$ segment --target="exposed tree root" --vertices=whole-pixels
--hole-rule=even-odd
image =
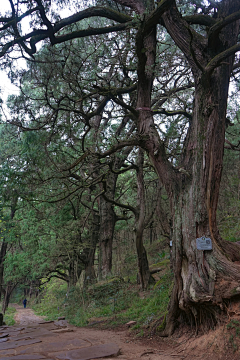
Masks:
[[[236,307],[240,309],[240,296],[238,295],[231,300],[227,299],[223,300],[221,304],[217,304],[209,303],[194,304],[193,306],[189,307],[189,311],[178,310],[178,317],[176,318],[172,317],[170,312],[165,314],[155,325],[155,329],[158,331],[158,335],[163,336],[168,336],[172,335],[176,328],[181,326],[188,327],[192,334],[197,335],[206,333],[210,330],[213,330],[220,326],[227,323],[232,315],[240,315],[240,311],[238,312],[235,311]],[[234,304],[234,310],[232,305]]]

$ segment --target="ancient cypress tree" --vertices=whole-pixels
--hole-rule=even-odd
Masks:
[[[100,113],[110,100],[127,111],[135,123],[138,132],[126,140],[118,141],[107,151],[98,154],[99,158],[105,158],[124,146],[135,145],[141,146],[147,153],[161,181],[165,186],[171,205],[173,224],[173,260],[174,284],[165,331],[170,334],[174,329],[178,316],[183,314],[194,319],[197,326],[206,324],[208,311],[215,315],[213,319],[218,317],[218,312],[224,308],[225,301],[240,294],[239,282],[240,278],[238,261],[240,257],[239,246],[224,241],[219,234],[216,215],[222,169],[225,137],[225,127],[229,82],[234,63],[234,56],[240,48],[239,35],[240,0],[210,1],[206,3],[199,1],[189,1],[191,14],[184,15],[184,1],[164,0],[157,2],[153,0],[117,0],[112,3],[118,5],[112,10],[102,2],[102,6],[88,7],[72,16],[54,23],[47,18],[47,2],[36,0],[36,4],[29,1],[29,8],[21,16],[17,14],[12,3],[12,13],[10,17],[1,18],[3,32],[12,27],[13,32],[5,34],[6,41],[1,48],[0,56],[6,55],[13,46],[18,45],[31,57],[36,51],[36,44],[47,37],[53,45],[80,37],[111,33],[132,29],[132,38],[136,49],[137,69],[134,79],[137,86],[137,100],[135,108],[121,95],[131,90],[126,88],[118,89],[104,88],[99,85],[98,90],[102,97],[101,107],[95,110]],[[153,103],[153,89],[156,76],[156,62],[159,56],[157,42],[159,33],[164,27],[184,55],[190,68],[195,87],[192,117],[185,114],[190,121],[177,165],[169,159],[165,144],[161,137],[157,127],[155,114],[164,112]],[[111,21],[105,26],[88,28],[72,31],[67,26],[86,18],[95,16],[103,17]],[[21,19],[36,12],[44,27],[39,23],[39,28],[22,37],[17,26]],[[210,237],[213,245],[210,251],[197,250],[196,239],[203,236]]]

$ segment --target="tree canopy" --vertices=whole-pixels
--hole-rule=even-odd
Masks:
[[[117,222],[128,220],[131,211],[135,216],[135,235],[141,284],[144,289],[150,280],[148,264],[143,243],[143,232],[154,213],[165,218],[161,226],[171,239],[174,283],[164,334],[172,333],[180,315],[194,320],[196,327],[208,325],[207,314],[216,308],[221,311],[223,302],[238,294],[240,247],[221,238],[217,222],[217,210],[223,163],[224,147],[239,149],[225,130],[236,117],[233,111],[230,120],[227,114],[228,95],[230,80],[238,78],[239,59],[237,53],[240,49],[239,36],[240,0],[207,1],[141,0],[87,1],[74,12],[72,3],[68,6],[74,13],[64,18],[59,10],[67,1],[9,1],[9,11],[0,17],[1,29],[0,55],[4,67],[9,67],[12,78],[20,82],[21,94],[9,98],[10,117],[7,121],[19,130],[18,140],[21,148],[21,158],[11,154],[14,165],[9,166],[9,157],[6,162],[10,172],[21,173],[20,180],[30,184],[29,193],[18,197],[27,201],[60,204],[55,207],[57,216],[49,228],[47,238],[43,235],[44,243],[55,241],[61,251],[61,237],[67,240],[67,256],[75,261],[68,263],[69,271],[80,275],[75,263],[83,262],[85,269],[92,267],[98,235],[100,243],[100,258],[105,276],[111,271],[111,257],[114,228]],[[144,183],[153,172],[157,175],[157,189],[151,211],[147,207]],[[196,247],[196,238],[211,237],[213,250],[201,252]],[[128,191],[122,183],[125,176],[134,177],[135,195],[127,197]],[[27,58],[27,70],[15,71],[12,61],[16,57]],[[161,208],[163,185],[169,202],[169,207]],[[60,218],[66,218],[60,234],[57,228]],[[79,232],[72,229],[72,225],[90,230]],[[27,18],[30,30],[25,31],[24,22]],[[89,211],[82,221],[83,207]],[[56,267],[53,271],[64,273]],[[143,171],[150,168],[148,175]],[[42,45],[37,52],[38,43]]]

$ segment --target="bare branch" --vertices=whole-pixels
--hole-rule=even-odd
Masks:
[[[128,204],[123,204],[119,202],[109,199],[106,195],[104,191],[101,195],[103,196],[106,201],[112,203],[112,204],[121,208],[123,208],[129,210],[133,212],[136,217],[138,213],[136,208],[135,208]]]
[[[120,105],[124,108],[129,111],[136,117],[138,116],[138,113],[136,109],[135,109],[131,106],[127,104],[123,101],[118,98],[116,98],[116,97],[112,95],[111,98],[116,104]]]
[[[7,20],[7,24],[3,26],[6,28],[13,27],[25,17],[39,10],[44,25],[47,26],[47,30],[42,29],[33,31],[23,36],[17,36],[11,41],[5,44],[0,52],[0,57],[3,57],[10,48],[17,44],[19,44],[23,46],[25,51],[30,55],[36,54],[36,44],[49,37],[52,44],[61,43],[76,38],[109,33],[112,32],[125,30],[129,25],[133,26],[135,22],[130,16],[123,14],[109,8],[97,7],[92,7],[77,13],[58,22],[53,27],[47,18],[41,0],[37,0],[38,6],[30,10],[19,17],[12,16],[11,18],[1,18],[2,22]],[[67,26],[87,18],[97,16],[104,17],[119,22],[119,25],[104,27],[106,28],[90,28],[83,30],[76,31],[55,37],[55,34],[60,30]],[[28,48],[26,43],[24,47],[22,42],[27,40],[30,39],[30,44],[31,48]]]
[[[236,63],[233,65],[233,70],[238,69],[240,68],[240,61]]]
[[[109,167],[112,173],[113,172],[115,174],[122,174],[132,169],[136,169],[136,166],[134,165],[130,165],[125,168],[121,170],[117,170],[113,169],[112,164],[109,164]]]
[[[222,61],[233,55],[238,51],[240,50],[240,44],[237,44],[222,52],[213,58],[207,65],[204,70],[205,74],[208,76],[210,76],[214,69],[219,66],[221,65]]]
[[[188,22],[187,23],[191,24],[195,24],[207,26],[209,27],[215,25],[217,21],[216,19],[212,18],[212,17],[207,15],[197,14],[198,15],[184,16],[183,19]]]
[[[235,150],[236,151],[240,151],[240,140],[237,145],[232,144],[229,140],[225,139],[225,143],[229,144],[227,145],[229,146],[224,146],[225,149]]]
[[[158,7],[151,13],[147,19],[143,30],[143,35],[144,33],[146,34],[151,30],[153,26],[157,25],[159,22],[161,17],[165,11],[169,9],[174,2],[174,0],[163,0],[158,3]]]
[[[12,26],[13,26],[14,23],[18,23],[24,18],[39,10],[39,8],[38,6],[34,8],[27,11],[20,16],[7,18],[0,18],[0,22],[5,23],[7,23],[1,27],[0,30],[4,30]]]
[[[193,72],[195,76],[199,76],[199,73],[202,73],[202,68],[204,65],[204,59],[202,55],[204,52],[204,47],[206,42],[205,38],[194,30],[181,15],[177,8],[177,7],[174,1],[174,5],[161,16],[164,22],[164,25],[175,42],[178,47],[182,50],[191,66]]]
[[[126,29],[131,25],[131,28],[134,24],[133,20],[132,22],[101,28],[89,28],[84,30],[74,31],[67,34],[62,35],[55,37],[52,43],[52,44],[56,44],[65,42],[76,38],[80,38],[94,35],[98,35],[110,33],[115,32],[122,31]],[[32,50],[32,54],[36,53],[36,44],[41,41],[49,37],[49,32],[45,31],[43,35],[38,35],[34,37],[31,38],[30,43]],[[30,37],[32,36],[28,36],[28,38]]]
[[[153,112],[154,116],[156,114],[163,114],[169,116],[179,115],[183,115],[189,119],[192,120],[192,115],[187,112],[183,110],[168,111],[162,108],[163,109],[158,110],[154,110]]]
[[[97,7],[93,7],[86,9],[66,18],[63,19],[58,22],[54,26],[54,33],[69,25],[73,24],[81,20],[95,16],[108,18],[108,19],[116,21],[120,23],[124,23],[129,22],[133,19],[128,15],[126,15],[109,8]]]
[[[132,9],[138,13],[141,14],[145,11],[145,7],[143,1],[141,0],[116,0],[116,2],[124,6],[128,7]]]
[[[89,152],[86,152],[78,158],[73,164],[66,168],[63,168],[62,171],[68,171],[74,168],[78,165],[84,160],[86,159],[89,154]]]
[[[132,138],[132,139],[124,141],[121,142],[114,145],[108,150],[105,152],[101,154],[99,153],[95,155],[99,158],[104,158],[111,155],[112,154],[121,149],[125,147],[132,146],[138,146],[140,142],[140,138]]]
[[[230,24],[240,19],[240,10],[236,12],[235,12],[232,14],[221,20],[216,22],[210,29],[208,35],[208,41],[210,45],[215,43],[216,38],[219,34],[222,29],[229,24]]]

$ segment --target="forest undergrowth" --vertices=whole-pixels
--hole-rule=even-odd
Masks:
[[[137,322],[129,328],[129,335],[144,341],[160,341],[158,336],[164,324],[173,283],[168,251],[161,248],[161,252],[156,252],[155,245],[152,253],[150,269],[161,268],[159,272],[154,275],[156,283],[149,287],[147,291],[141,291],[138,285],[134,262],[132,262],[132,268],[128,263],[128,276],[114,276],[85,288],[81,287],[81,281],[74,287],[68,290],[67,283],[55,278],[43,285],[38,297],[28,298],[28,307],[32,307],[36,315],[46,316],[46,320],[56,320],[63,315],[70,324],[80,327],[86,326],[101,329],[108,329],[117,330],[128,329],[127,322],[132,321]],[[191,351],[193,347],[198,355],[201,348],[209,354],[230,353],[234,356],[239,355],[240,343],[240,319],[233,317],[220,326],[210,330],[207,334],[200,332],[196,337],[195,328],[181,324],[171,339],[180,352]],[[10,306],[7,310],[4,319],[7,325],[14,325],[14,308]],[[22,292],[16,292],[11,302],[22,303]],[[232,304],[232,312],[236,306]]]
[[[7,326],[11,326],[15,324],[14,316],[16,312],[16,310],[14,306],[9,306],[6,311],[4,315],[4,322]]]
[[[155,282],[145,291],[141,291],[137,279],[135,262],[132,262],[132,267],[128,264],[127,269],[128,275],[124,272],[119,276],[114,276],[87,287],[82,287],[81,279],[74,288],[68,289],[67,283],[55,278],[44,285],[38,297],[30,299],[28,304],[32,307],[37,315],[45,315],[47,320],[54,320],[61,316],[65,316],[69,323],[78,326],[96,326],[104,328],[116,328],[132,321],[137,321],[131,328],[140,337],[158,330],[165,318],[172,287],[172,280],[173,278],[170,266],[169,254],[165,251],[161,250],[157,255],[154,248],[150,269],[160,268],[159,272],[154,274]]]
[[[54,320],[61,316],[65,316],[70,323],[76,326],[100,326],[106,328],[111,328],[118,327],[131,321],[136,321],[136,324],[131,329],[136,330],[137,336],[142,336],[147,332],[155,331],[159,325],[159,319],[164,319],[167,309],[171,287],[171,273],[168,266],[167,266],[162,277],[152,286],[147,291],[141,292],[137,284],[118,277],[114,277],[107,280],[99,282],[91,286],[87,289],[83,289],[77,286],[68,291],[67,285],[56,279],[47,284],[41,295],[41,299],[36,299],[29,302],[37,315],[45,315],[47,320]]]

